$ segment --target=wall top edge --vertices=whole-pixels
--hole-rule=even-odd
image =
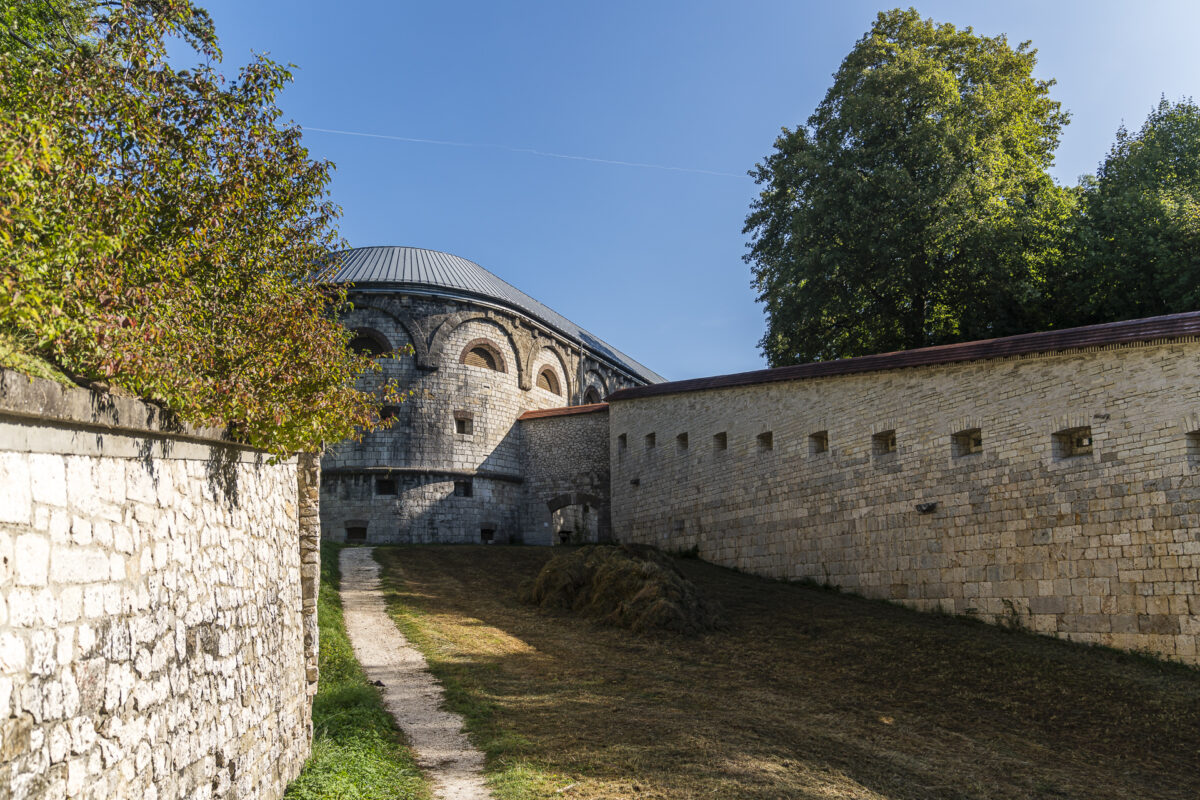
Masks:
[[[916,367],[946,365],[972,361],[1057,355],[1083,351],[1089,352],[1107,349],[1200,341],[1200,312],[1189,312],[1164,316],[1087,326],[1078,328],[1046,331],[999,338],[886,353],[648,385],[618,390],[604,399],[609,403],[646,397],[828,377],[859,374]]]
[[[79,387],[64,386],[51,380],[29,376],[10,369],[0,368],[0,418],[32,421],[137,436],[148,435],[213,444],[261,453],[255,448],[231,440],[221,428],[196,426],[182,422],[175,414],[138,398]]]
[[[608,403],[595,403],[575,406],[525,411],[518,417],[518,421],[528,421],[538,419],[580,415],[608,412]]]

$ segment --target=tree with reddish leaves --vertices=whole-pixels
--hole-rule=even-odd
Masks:
[[[283,120],[274,100],[291,76],[288,69],[261,55],[228,82],[217,70],[221,55],[209,16],[186,0],[57,3],[37,0],[0,7],[0,332],[82,381],[102,381],[160,403],[191,423],[227,425],[246,442],[278,453],[315,448],[382,425],[380,403],[396,399],[393,386],[364,392],[360,378],[377,364],[348,350],[349,333],[335,321],[346,295],[321,283],[321,274],[342,244],[334,224],[339,211],[325,196],[332,164],[310,159],[297,126]],[[166,52],[172,38],[189,43],[202,62],[180,70]]]

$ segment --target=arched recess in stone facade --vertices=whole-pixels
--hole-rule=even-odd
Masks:
[[[462,349],[458,359],[459,363],[474,366],[480,366],[501,373],[508,373],[507,363],[501,350],[491,339],[480,337],[467,342]]]
[[[604,397],[609,394],[609,389],[603,375],[594,369],[588,369],[584,377],[584,388],[581,400],[584,404],[602,402]]]
[[[521,332],[513,327],[507,320],[500,316],[481,312],[463,311],[449,315],[437,328],[430,343],[429,355],[434,363],[441,363],[447,343],[459,328],[473,321],[482,321],[494,328],[510,347],[514,363],[514,370],[519,377],[520,388],[529,389],[527,359],[522,358],[518,341]]]
[[[355,326],[350,329],[353,335],[347,347],[358,354],[374,357],[391,352],[394,348],[385,335],[375,328],[364,326]]]
[[[552,366],[546,365],[539,368],[536,384],[538,387],[553,394],[561,396],[563,395],[562,383]]]
[[[356,303],[354,312],[365,311],[372,311],[386,316],[406,333],[413,348],[413,357],[415,365],[419,368],[426,369],[430,368],[427,337],[421,325],[408,315],[399,312],[397,304],[386,301],[382,304],[370,303]]]
[[[557,383],[557,391],[551,390],[553,394],[560,396],[564,405],[569,404],[573,388],[566,362],[556,348],[543,343],[530,360],[532,365],[532,372],[539,376],[547,369],[551,370]],[[545,387],[539,379],[537,385],[545,391]]]

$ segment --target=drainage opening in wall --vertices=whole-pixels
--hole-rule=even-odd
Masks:
[[[480,541],[484,544],[493,544],[495,537],[495,533],[494,529],[486,528],[480,528]]]
[[[348,525],[346,528],[346,542],[365,542],[367,538],[367,528],[364,526],[352,526]]]

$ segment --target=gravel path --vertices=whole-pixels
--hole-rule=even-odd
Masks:
[[[340,591],[346,628],[356,656],[370,680],[381,683],[384,703],[408,738],[434,789],[434,796],[443,800],[491,800],[483,778],[484,754],[472,747],[462,730],[463,722],[460,716],[440,709],[443,698],[441,688],[428,671],[423,656],[411,646],[388,615],[380,592],[379,567],[370,548],[347,548],[340,553],[341,586]]]

